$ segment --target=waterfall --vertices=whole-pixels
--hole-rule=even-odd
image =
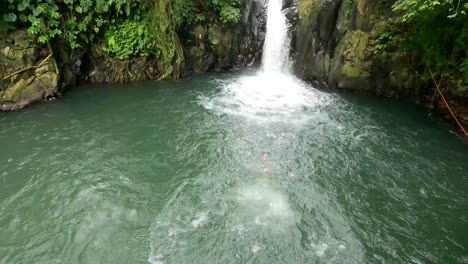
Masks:
[[[287,19],[286,18],[282,11],[282,0],[269,0],[267,15],[267,25],[266,32],[267,30],[264,46],[264,51],[262,61],[262,67],[265,72],[274,72],[287,73],[289,70],[289,51],[290,41],[288,37]]]
[[[328,104],[332,98],[328,95],[318,91],[292,74],[289,57],[290,41],[288,34],[288,28],[286,16],[282,12],[283,5],[282,0],[269,0],[267,11],[266,36],[263,50],[262,66],[260,70],[252,73],[234,77],[230,79],[220,81],[221,91],[213,96],[209,97],[200,97],[200,103],[206,108],[218,113],[241,117],[256,122],[264,122],[285,123],[299,125],[313,118],[321,119],[321,113],[318,109]],[[310,112],[312,108],[317,111]]]

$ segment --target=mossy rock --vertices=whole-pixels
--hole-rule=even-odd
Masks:
[[[28,86],[28,85],[32,83],[35,78],[36,77],[32,76],[27,79],[22,78],[20,79],[11,86],[7,88],[4,92],[3,97],[3,101],[13,102],[17,102],[20,98],[21,96]]]
[[[211,27],[208,32],[208,39],[210,44],[214,46],[217,46],[222,41],[223,37],[222,28],[216,25],[212,27]]]
[[[299,0],[298,3],[298,12],[300,17],[303,18],[308,18],[312,15],[319,12],[323,6],[324,4],[324,0]]]
[[[204,41],[205,37],[206,37],[207,31],[204,26],[199,25],[195,27],[194,31],[195,37],[197,40],[198,41]]]
[[[48,72],[54,72],[55,69],[54,66],[52,62],[48,62],[35,70],[35,74],[38,75],[44,74]]]
[[[52,72],[46,72],[48,73],[36,75],[36,81],[35,85],[40,86],[41,86],[41,89],[45,92],[44,97],[46,97],[53,96],[56,91],[57,91],[58,85],[58,76],[56,73]]]
[[[357,30],[346,33],[341,42],[341,55],[343,59],[342,72],[345,76],[355,78],[366,78],[370,76],[370,69],[371,63],[368,57],[371,55],[372,47],[368,44],[370,44],[370,34]]]
[[[5,58],[10,59],[14,59],[14,56],[12,56],[12,51],[13,51],[11,47],[9,46],[4,46],[6,47],[1,47],[0,50],[0,54],[4,56]]]
[[[351,89],[361,91],[369,91],[371,88],[371,77],[372,55],[373,48],[370,36],[370,34],[359,30],[355,30],[347,32],[338,45],[335,51],[335,54],[331,64],[330,74],[328,79],[331,86],[336,88]]]

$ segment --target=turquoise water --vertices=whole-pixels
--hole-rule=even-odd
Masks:
[[[82,86],[71,91],[62,99],[34,106],[18,112],[0,113],[0,263],[468,263],[468,150],[459,136],[425,110],[411,105],[372,98],[323,93],[295,80],[256,76],[253,72],[195,76],[183,81],[147,82],[108,86]],[[261,78],[273,78],[278,87],[262,86]]]

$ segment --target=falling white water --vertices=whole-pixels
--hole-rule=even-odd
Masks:
[[[270,0],[268,4],[267,19],[267,32],[264,46],[263,61],[263,70],[266,72],[287,72],[289,68],[289,51],[290,41],[288,37],[287,19],[286,18],[282,11],[282,0]]]
[[[322,108],[332,102],[332,97],[315,89],[306,83],[291,74],[289,56],[290,42],[286,17],[282,11],[282,0],[269,0],[267,12],[267,29],[262,62],[262,69],[254,75],[245,75],[217,81],[222,89],[218,94],[207,96],[200,96],[200,104],[206,108],[216,113],[242,117],[257,122],[275,122],[298,123],[312,119],[317,120],[323,120],[327,114]]]

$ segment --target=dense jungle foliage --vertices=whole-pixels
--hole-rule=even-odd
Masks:
[[[393,6],[393,10],[397,15],[396,24],[393,31],[384,33],[378,41],[377,49],[388,49],[394,52],[408,55],[410,62],[417,71],[424,85],[432,89],[434,85],[429,69],[433,71],[436,77],[436,81],[450,93],[457,94],[468,91],[468,1],[464,0],[398,0]]]
[[[188,30],[195,23],[205,24],[216,23],[237,23],[240,19],[240,9],[244,0],[100,0],[2,0],[0,4],[0,14],[1,18],[0,31],[5,32],[21,28],[26,28],[30,34],[37,36],[37,43],[47,43],[51,40],[60,39],[65,39],[72,49],[83,47],[90,43],[100,43],[109,55],[124,59],[137,56],[157,55],[167,67],[164,77],[171,73],[173,69],[173,64],[180,64],[183,58],[177,33]]]

